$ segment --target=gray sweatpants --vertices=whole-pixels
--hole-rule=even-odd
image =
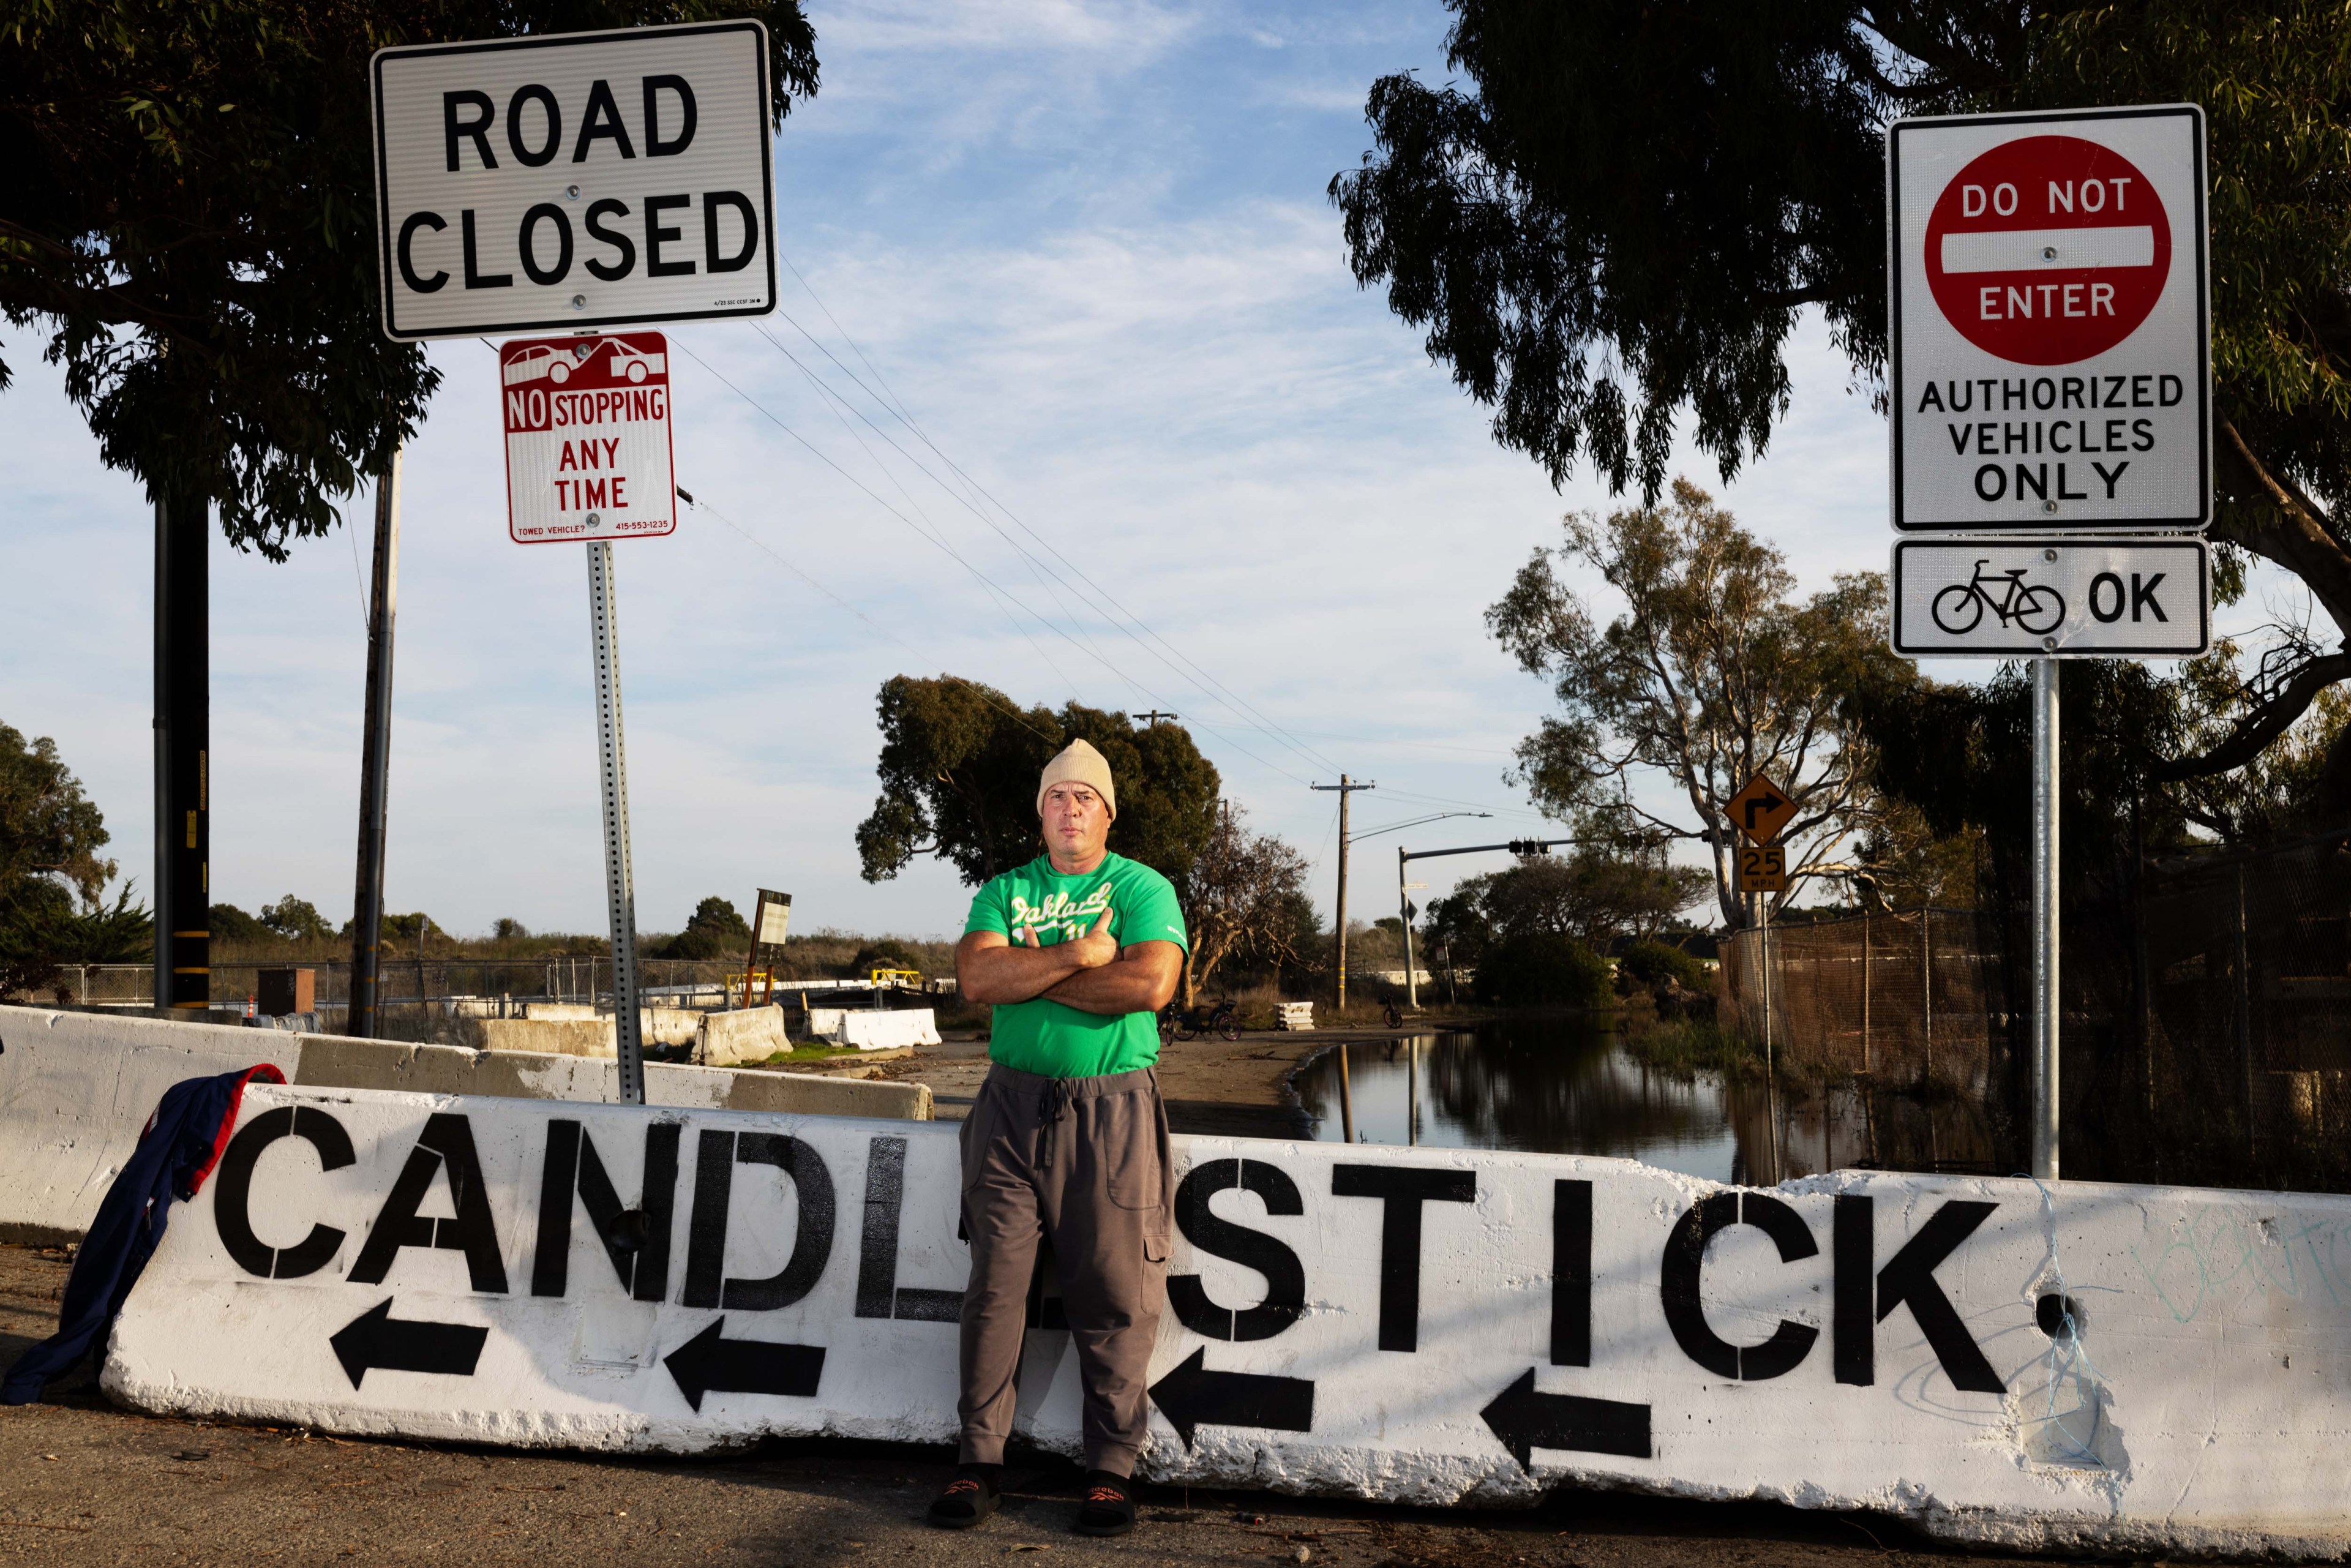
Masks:
[[[1172,1228],[1172,1174],[1166,1118],[1154,1071],[1147,1070],[1078,1079],[1053,1079],[993,1065],[961,1130],[963,1206],[972,1265],[961,1320],[961,1460],[999,1464],[1013,1421],[1030,1289],[1041,1242],[1053,1253],[1081,1378],[1083,1442],[1088,1468],[1130,1475],[1148,1427],[1147,1371],[1165,1297],[1165,1274]]]

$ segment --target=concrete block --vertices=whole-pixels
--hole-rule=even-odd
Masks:
[[[838,1045],[852,1045],[862,1050],[876,1050],[940,1043],[935,1022],[935,1009],[888,1009],[818,1008],[810,1009],[810,1036]]]
[[[771,1006],[727,1011],[716,1011],[701,1015],[693,1059],[699,1064],[714,1067],[767,1061],[771,1055],[790,1050],[781,1007]]]
[[[0,1006],[0,1240],[55,1242],[71,1239],[86,1230],[104,1192],[134,1148],[140,1131],[166,1089],[185,1079],[238,1071],[265,1061],[277,1066],[291,1082],[296,1076],[303,1037],[274,1030],[154,1019],[129,1014],[102,1014]]]
[[[145,1018],[0,1006],[0,1240],[55,1243],[80,1237],[164,1091],[179,1082],[270,1062],[297,1085],[611,1103],[618,1098],[617,1061],[575,1054],[470,1050]],[[831,1082],[813,1077],[649,1062],[646,1098],[658,1105],[927,1121],[932,1113],[930,1092],[924,1085],[894,1082]]]
[[[479,1024],[486,1048],[491,1051],[611,1059],[617,1058],[616,1024],[609,1019],[558,1019],[529,1018],[519,1019],[482,1019]]]
[[[942,1043],[935,1027],[934,1009],[872,1010],[852,1009],[845,1014],[838,1042],[865,1051],[893,1050]]]
[[[2351,1197],[2064,1183],[1850,1172],[1741,1190],[1614,1159],[1178,1136],[1168,1301],[1146,1377],[1151,1427],[1138,1472],[1155,1483],[1360,1497],[1416,1505],[1531,1503],[1560,1484],[1883,1513],[1946,1537],[2033,1552],[2337,1558],[2350,1549]],[[115,1331],[102,1381],[110,1396],[147,1410],[437,1441],[678,1453],[744,1445],[769,1434],[941,1444],[956,1434],[957,1317],[968,1252],[957,1239],[958,1130],[939,1124],[267,1086],[250,1091],[219,1175],[175,1218]],[[1019,1429],[1048,1451],[1078,1452],[1081,1401],[1070,1333],[1030,1330]],[[621,1201],[654,1217],[661,1277],[622,1285],[576,1192],[587,1145]],[[2061,1288],[2081,1337],[2058,1338]]]

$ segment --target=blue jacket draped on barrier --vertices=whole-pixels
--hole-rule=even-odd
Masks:
[[[234,1128],[245,1085],[252,1080],[282,1084],[284,1077],[275,1066],[263,1064],[241,1071],[183,1082],[164,1092],[133,1154],[111,1185],[76,1257],[62,1297],[57,1332],[18,1359],[0,1384],[0,1405],[22,1405],[37,1399],[45,1385],[104,1343],[105,1335],[164,1233],[171,1202],[193,1198],[215,1165]]]

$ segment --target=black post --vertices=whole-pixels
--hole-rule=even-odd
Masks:
[[[210,1006],[208,860],[209,853],[208,504],[159,495],[155,500],[154,669],[154,1002],[159,1010],[200,1011]]]
[[[389,749],[396,606],[400,453],[395,449],[389,472],[378,477],[368,660],[365,691],[357,862],[352,922],[352,965],[347,1001],[346,1034],[362,1039],[377,1036]]]

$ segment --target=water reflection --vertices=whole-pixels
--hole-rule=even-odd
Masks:
[[[1680,1077],[1653,1069],[1625,1050],[1609,1014],[1490,1020],[1463,1031],[1352,1045],[1347,1059],[1358,1142],[1596,1155],[1634,1159],[1710,1180],[1761,1184],[1848,1166],[1957,1170],[1992,1169],[1991,1141],[1973,1103],[1962,1100],[1928,1105],[1882,1088],[1855,1083],[1768,1100],[1761,1081],[1726,1082],[1714,1074]],[[1334,1050],[1300,1072],[1295,1083],[1320,1140],[1342,1139],[1339,1053]]]

